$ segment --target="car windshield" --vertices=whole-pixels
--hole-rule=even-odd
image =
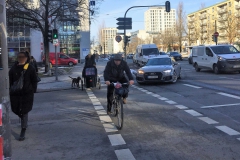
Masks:
[[[170,52],[171,55],[179,55],[179,53],[177,52]]]
[[[155,55],[159,55],[159,52],[157,48],[150,48],[146,49],[143,49],[143,54],[144,56]]]
[[[149,59],[146,65],[146,66],[161,65],[172,65],[171,59],[169,58],[155,58],[153,59]]]
[[[213,51],[215,54],[228,54],[239,53],[239,51],[233,46],[214,46],[210,47]]]
[[[164,52],[160,52],[160,55],[168,55]]]

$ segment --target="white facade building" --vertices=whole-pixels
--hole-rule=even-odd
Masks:
[[[114,45],[113,41],[113,39],[114,41],[117,34],[117,30],[118,32],[117,28],[104,28],[103,30],[102,28],[103,43],[104,41],[103,51],[106,53],[112,53],[113,51],[113,45]]]
[[[176,13],[175,9],[171,9],[171,10],[168,14],[165,10],[165,7],[151,7],[146,11],[144,17],[145,15],[145,30],[150,33],[158,33],[164,31],[164,30],[172,28],[176,22]]]
[[[141,38],[139,39],[145,40],[150,37],[150,34],[145,31],[147,30],[138,30],[134,32],[131,32],[131,39],[134,39],[136,37]]]

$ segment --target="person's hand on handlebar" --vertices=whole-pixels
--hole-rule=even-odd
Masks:
[[[110,81],[105,81],[106,85],[110,86],[109,85],[111,84]]]
[[[131,79],[129,82],[130,85],[133,85],[134,83],[133,79],[132,81]]]

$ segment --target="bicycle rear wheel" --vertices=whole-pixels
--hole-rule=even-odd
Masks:
[[[118,101],[120,102],[116,105],[118,105],[117,108],[117,115],[118,123],[117,127],[120,131],[122,129],[123,125],[123,115],[124,117],[123,112],[123,102],[122,98]]]

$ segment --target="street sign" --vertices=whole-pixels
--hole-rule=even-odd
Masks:
[[[117,29],[122,30],[124,30],[124,28],[127,29],[132,29],[132,26],[124,26],[126,27],[122,26],[118,26]]]
[[[53,39],[53,44],[54,46],[58,46],[59,45],[58,40],[59,39]]]
[[[220,35],[218,34],[220,33],[216,32],[215,31],[214,36],[218,37]]]
[[[119,43],[122,39],[122,37],[118,35],[118,36],[115,37],[115,40]]]
[[[132,18],[127,18],[122,17],[115,19],[119,22],[115,24],[119,25],[118,26],[117,29],[121,30],[128,29],[132,29]]]

